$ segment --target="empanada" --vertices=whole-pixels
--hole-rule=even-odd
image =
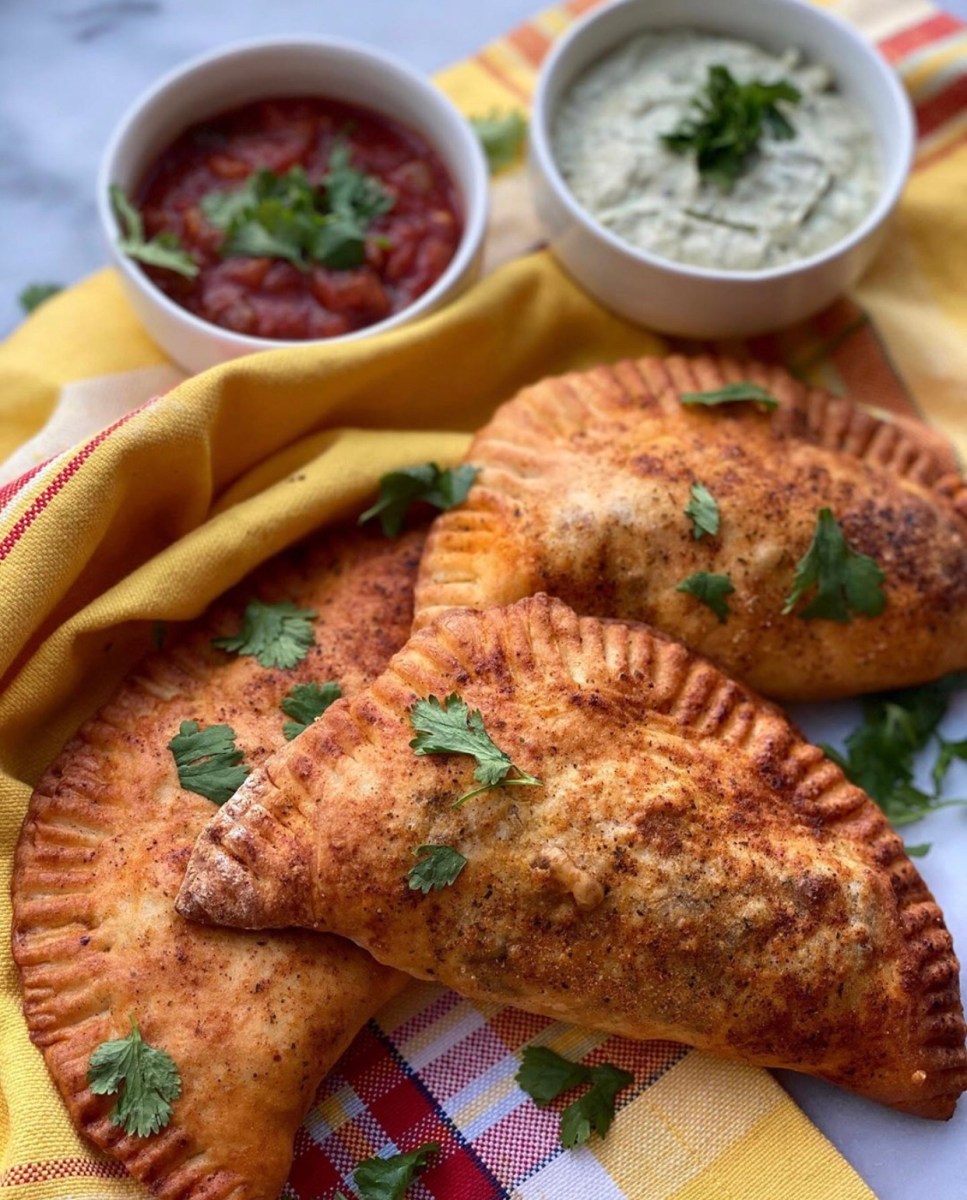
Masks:
[[[466,458],[481,470],[465,504],[439,517],[432,528],[416,588],[417,629],[446,607],[505,604],[541,590],[561,598],[582,614],[646,621],[714,659],[731,675],[772,696],[788,700],[830,698],[926,681],[967,665],[967,489],[937,439],[916,441],[899,425],[879,420],[847,401],[801,385],[780,368],[714,358],[649,358],[545,380],[505,404],[473,441]],[[803,617],[815,593],[808,593],[785,613],[799,563],[809,548],[822,508],[830,509],[852,550],[873,560],[883,575],[884,610],[877,616],[851,614],[852,621]],[[751,403],[683,407],[681,393],[712,390],[739,379],[755,381],[780,402],[770,413]],[[719,613],[679,585],[701,573],[720,576],[731,589]],[[710,494],[718,508],[718,532],[705,532],[686,515],[696,483]]]
[[[458,609],[412,638],[374,685],[331,708],[300,741],[272,758],[208,824],[193,852],[178,904],[188,916],[247,927],[298,925],[338,931],[411,975],[440,981],[473,999],[499,1002],[632,1037],[673,1039],[745,1062],[806,1071],[886,1104],[925,1116],[949,1117],[967,1078],[958,966],[941,912],[880,811],[819,749],[804,742],[779,711],[682,647],[642,626],[577,617],[562,603],[541,596],[481,613]],[[481,715],[485,731],[514,765],[508,779],[536,775],[542,786],[496,786],[454,808],[454,801],[480,783],[470,754],[415,754],[412,712],[417,701],[452,694]],[[451,848],[468,860],[454,882],[425,894],[409,886],[409,874],[433,846]]]
[[[294,1135],[319,1083],[364,1021],[404,980],[342,939],[292,932],[266,937],[186,923],[172,906],[195,837],[215,810],[214,803],[181,787],[169,743],[183,721],[231,725],[247,764],[254,768],[284,743],[282,700],[296,683],[335,681],[350,695],[379,672],[408,634],[412,613],[412,589],[423,533],[408,535],[397,544],[354,531],[326,533],[267,565],[160,654],[147,659],[104,710],[84,726],[47,772],[32,798],[17,852],[13,888],[13,952],[22,974],[26,1021],[78,1128],[160,1196],[187,1200],[276,1200],[289,1168]],[[93,1095],[87,1086],[90,1053],[105,1040],[127,1036],[132,1016],[146,1041],[170,1053],[181,1075],[182,1091],[167,1127],[151,1137],[128,1136],[108,1119],[118,1097]],[[293,669],[266,669],[252,656],[231,656],[211,644],[212,636],[236,634],[247,601],[256,595],[266,602],[288,601],[317,612],[309,655]]]

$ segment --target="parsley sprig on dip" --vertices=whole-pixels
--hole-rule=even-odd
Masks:
[[[240,189],[210,192],[201,199],[201,208],[208,221],[225,235],[219,251],[223,257],[246,256],[284,259],[305,272],[313,262],[335,269],[350,269],[365,261],[367,232],[375,219],[393,207],[394,197],[374,178],[352,167],[348,147],[337,143],[331,154],[327,173],[318,186],[312,185],[303,167],[295,166],[282,175],[264,168],[251,174]]]
[[[662,136],[663,144],[676,154],[694,154],[701,179],[715,184],[723,191],[730,191],[747,167],[766,129],[778,140],[789,140],[795,137],[795,129],[779,105],[781,101],[792,106],[801,100],[801,92],[786,80],[771,83],[755,80],[745,83],[738,83],[726,66],[718,64],[710,66],[704,88],[691,100],[698,116],[685,118],[676,129]]]

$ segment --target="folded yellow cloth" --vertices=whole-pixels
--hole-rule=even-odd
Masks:
[[[110,429],[88,436],[0,493],[0,925],[8,929],[11,857],[31,787],[74,728],[103,702],[132,662],[150,646],[154,621],[188,619],[258,562],[325,522],[358,510],[388,469],[425,460],[455,461],[469,432],[520,385],[543,375],[626,355],[663,352],[669,344],[602,311],[564,276],[545,252],[519,256],[534,237],[519,177],[511,175],[495,184],[494,259],[504,263],[449,309],[409,328],[361,343],[270,352],[205,372],[129,413],[132,401],[178,378],[134,322],[112,273],[104,272],[45,304],[0,350],[0,457],[32,437],[54,410]],[[967,113],[944,97],[965,45],[926,6],[859,1],[851,7],[904,70],[920,112],[923,151],[888,248],[859,289],[805,326],[743,346],[703,346],[783,361],[805,376],[911,419],[922,412],[967,452],[967,296],[962,287],[967,255]],[[767,1074],[691,1054],[681,1059],[623,1110],[606,1142],[591,1144],[609,1195],[621,1198],[855,1200],[872,1194]],[[0,1194],[42,1200],[80,1196],[135,1197],[144,1193],[76,1138],[23,1024],[13,961],[5,948],[0,951]],[[472,114],[526,104],[536,63],[547,44],[586,3],[550,11],[442,77],[440,83]],[[523,1184],[511,1196],[574,1195],[562,1167],[544,1192]],[[912,33],[901,15],[916,11]]]

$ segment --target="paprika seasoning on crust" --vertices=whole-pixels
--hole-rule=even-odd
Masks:
[[[372,325],[407,307],[435,283],[451,261],[463,232],[456,188],[437,154],[421,136],[380,113],[327,98],[302,97],[259,100],[189,127],[152,165],[132,200],[146,240],[177,247],[191,273],[142,261],[146,273],[171,299],[200,318],[235,332],[268,339],[295,340],[334,337]]]

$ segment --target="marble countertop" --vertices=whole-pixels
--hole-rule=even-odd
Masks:
[[[95,212],[94,183],[99,155],[123,109],[164,71],[190,57],[231,40],[261,35],[293,33],[334,34],[379,45],[429,72],[459,59],[533,14],[537,0],[487,0],[474,6],[443,5],[432,0],[360,0],[348,6],[321,0],[211,0],[201,5],[194,0],[2,0],[0,7],[0,213],[3,249],[0,259],[0,336],[8,332],[22,319],[16,295],[33,282],[73,283],[106,262]],[[942,1126],[893,1113],[814,1081],[782,1073],[780,1077],[808,1114],[852,1162],[882,1200],[952,1200],[967,1196],[967,1102],[951,1123]],[[935,842],[921,869],[945,909],[956,942],[967,947],[967,827],[963,811],[946,809],[916,826],[914,840]],[[834,741],[855,720],[857,709],[838,706],[795,713],[813,739]],[[948,719],[948,736],[962,737],[967,720],[967,695]],[[967,795],[967,765],[961,764],[951,773],[951,794]],[[947,0],[946,7],[967,20],[967,0]]]

